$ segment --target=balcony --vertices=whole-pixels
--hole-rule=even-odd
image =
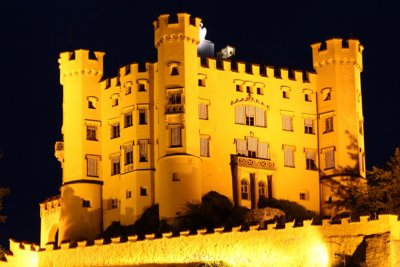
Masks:
[[[275,163],[268,159],[255,158],[242,156],[236,155],[231,155],[231,163],[237,166],[255,168],[261,169],[274,170],[275,169],[274,164]]]
[[[166,104],[165,107],[165,114],[177,114],[184,113],[184,105],[182,104]]]

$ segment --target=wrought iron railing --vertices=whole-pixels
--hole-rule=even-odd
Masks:
[[[248,157],[237,155],[231,155],[231,161],[238,166],[255,168],[273,170],[275,169],[274,162],[269,159],[256,158]]]
[[[182,104],[168,104],[166,105],[165,106],[165,114],[171,114],[184,113],[184,105]]]

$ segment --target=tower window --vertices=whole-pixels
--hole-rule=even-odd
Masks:
[[[258,95],[263,95],[263,93],[262,88],[258,87],[256,89]]]
[[[126,95],[131,94],[132,89],[130,85],[128,86],[126,86],[125,89],[125,93]]]
[[[287,91],[282,91],[282,97],[285,99],[289,99],[290,97],[289,96],[289,92]]]
[[[113,156],[111,159],[111,175],[116,175],[120,174],[120,157],[118,154],[117,156]]]
[[[305,101],[307,102],[311,102],[311,98],[310,94],[305,94],[304,97],[305,97]]]
[[[139,161],[142,162],[147,162],[148,160],[148,145],[149,141],[147,140],[138,140],[139,150]]]
[[[199,111],[199,119],[202,119],[207,120],[208,118],[208,105],[204,103],[200,103],[198,107]]]
[[[110,209],[114,209],[118,208],[118,202],[119,202],[117,198],[114,198],[110,199]]]
[[[246,92],[248,93],[252,93],[252,91],[250,86],[246,86]]]
[[[314,134],[314,126],[313,119],[309,118],[305,118],[304,121],[304,126],[306,135],[307,134]]]
[[[242,92],[243,91],[242,86],[243,85],[237,84],[236,85],[236,91],[238,92]]]
[[[205,85],[205,79],[203,78],[199,78],[198,81],[198,86],[205,87],[206,83]]]
[[[119,101],[118,97],[114,97],[113,99],[112,97],[112,104],[113,108],[114,106],[118,106],[119,102]]]
[[[147,189],[148,188],[143,186],[141,187],[140,188],[140,196],[147,196],[148,194]]]
[[[114,124],[111,127],[111,139],[112,139],[120,137],[120,124],[118,123]]]
[[[88,97],[88,108],[91,109],[96,109],[97,99],[96,97]]]
[[[182,134],[181,132],[182,130],[181,126],[177,126],[179,127],[174,127],[170,128],[170,147],[181,147],[182,145]]]
[[[325,129],[324,133],[334,132],[332,131],[334,131],[333,120],[333,116],[331,116],[326,118],[325,119]]]
[[[177,66],[172,66],[171,69],[171,76],[175,76],[179,75],[179,71]]]
[[[146,109],[144,108],[139,108],[139,125],[143,125],[147,124],[146,115]]]
[[[146,88],[144,83],[139,83],[138,86],[138,90],[139,92],[143,92],[146,91]]]
[[[82,202],[82,207],[89,208],[91,205],[90,200],[87,200],[83,199]]]
[[[127,112],[129,113],[125,113],[124,116],[124,126],[125,128],[130,127],[133,125],[133,121],[132,112]]]
[[[326,94],[324,95],[324,99],[322,100],[326,101],[331,100],[331,92],[330,91],[326,92]]]
[[[86,156],[87,164],[87,176],[94,177],[98,177],[98,166],[99,158],[98,156],[88,155]]]
[[[97,141],[97,135],[96,137],[97,127],[92,125],[87,125],[86,130],[86,139],[92,141]]]
[[[306,169],[309,170],[316,170],[315,157],[315,151],[310,149],[305,149],[306,163]]]
[[[334,147],[330,147],[330,148],[323,149],[325,158],[325,170],[327,169],[331,169],[335,168],[335,164],[334,151],[335,150]]]
[[[209,157],[209,137],[207,136],[201,136],[200,139],[200,156],[205,157]]]
[[[132,191],[130,190],[126,190],[126,199],[130,199],[132,196]]]

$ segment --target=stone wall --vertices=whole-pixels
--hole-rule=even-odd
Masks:
[[[287,223],[284,229],[275,229],[273,225],[269,225],[268,230],[258,230],[254,227],[246,232],[242,232],[237,228],[228,233],[223,233],[221,229],[217,229],[215,234],[207,234],[203,231],[191,236],[182,232],[180,237],[175,237],[165,234],[163,238],[155,239],[151,236],[147,236],[146,240],[138,241],[136,236],[129,237],[128,242],[120,242],[119,238],[114,238],[110,244],[104,244],[103,240],[96,240],[95,244],[89,245],[84,242],[79,242],[73,249],[67,244],[62,244],[60,248],[53,249],[51,245],[41,249],[33,245],[10,241],[10,248],[14,256],[7,255],[8,263],[0,263],[0,266],[136,266],[194,266],[200,262],[221,262],[229,266],[330,266],[342,263],[352,264],[366,262],[366,266],[398,266],[400,259],[399,255],[400,241],[400,223],[395,215],[381,215],[379,220],[369,221],[366,217],[362,217],[360,222],[349,222],[344,218],[340,224],[331,224],[325,220],[321,226],[312,226],[310,221],[305,221],[303,227],[293,227],[292,223]]]

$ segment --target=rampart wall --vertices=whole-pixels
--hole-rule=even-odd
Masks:
[[[345,262],[366,262],[365,266],[400,266],[400,223],[395,215],[381,215],[378,220],[370,220],[366,217],[361,217],[360,222],[350,222],[346,219],[341,220],[341,224],[332,224],[328,221],[323,221],[322,225],[311,225],[311,221],[304,221],[304,225],[300,227],[293,227],[293,223],[287,223],[284,229],[276,229],[274,225],[268,225],[268,230],[257,230],[256,226],[247,231],[241,231],[238,227],[227,233],[223,233],[221,229],[216,229],[214,234],[206,234],[202,230],[196,235],[190,235],[183,231],[179,237],[173,237],[169,234],[164,234],[164,238],[154,239],[154,235],[148,235],[145,240],[138,241],[136,236],[130,236],[126,242],[120,242],[119,238],[112,239],[111,243],[105,244],[103,239],[96,240],[94,245],[88,245],[83,241],[72,247],[67,243],[61,244],[60,248],[54,248],[53,244],[49,244],[43,249],[35,245],[17,242],[10,240],[10,249],[13,255],[7,255],[7,262],[1,262],[0,266],[140,266],[177,266],[194,266],[200,262],[222,262],[229,266],[332,266]]]

